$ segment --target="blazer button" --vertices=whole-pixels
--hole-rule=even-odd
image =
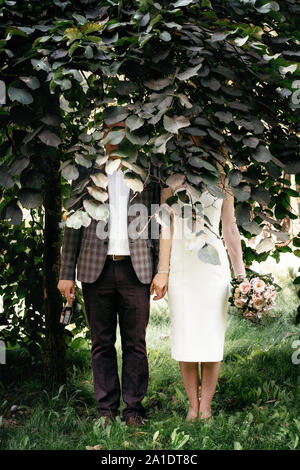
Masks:
[[[107,239],[106,241],[105,239],[104,244],[107,245],[108,243]]]

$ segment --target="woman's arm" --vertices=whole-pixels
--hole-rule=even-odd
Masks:
[[[246,273],[242,255],[242,251],[240,233],[236,221],[234,203],[234,197],[230,187],[228,181],[227,177],[225,175],[225,187],[226,199],[223,200],[221,213],[222,229],[223,236],[226,246],[232,265],[235,276],[241,278],[246,278]]]
[[[172,242],[173,230],[173,224],[169,226],[162,225],[161,229],[159,249],[159,260],[158,271],[153,280],[150,287],[150,292],[152,295],[155,291],[156,296],[152,300],[158,300],[162,298],[165,294],[167,290],[168,284],[169,271],[170,255]],[[168,198],[172,196],[173,192],[171,188],[169,187],[161,190],[161,204],[164,204]]]

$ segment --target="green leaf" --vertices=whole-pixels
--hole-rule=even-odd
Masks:
[[[140,118],[141,117],[134,115],[132,115],[128,117],[125,122],[126,122],[126,126],[132,131],[138,129],[143,126],[144,122],[144,120]]]
[[[50,72],[51,71],[51,67],[47,60],[45,60],[31,59],[31,63],[34,69],[38,71],[42,70],[46,72]]]
[[[122,141],[118,146],[117,153],[121,158],[128,158],[132,161],[136,159],[138,153],[137,150],[136,146],[129,141],[129,140],[125,138]]]
[[[75,166],[77,165],[69,164],[67,166],[62,169],[61,173],[63,177],[67,180],[76,180],[79,176],[79,172],[77,167]]]
[[[111,106],[107,108],[106,108],[103,113],[103,119],[104,121],[107,125],[114,124],[118,123],[125,120],[126,119],[128,115],[128,111],[124,107],[120,106]]]
[[[232,190],[233,194],[237,200],[243,202],[248,200],[251,196],[251,188],[248,184],[244,183],[240,183],[239,185],[232,187]]]
[[[103,30],[105,26],[104,24],[94,23],[86,23],[81,29],[85,34],[89,34],[93,32],[101,31]]]
[[[26,188],[22,188],[19,193],[19,198],[21,203],[24,208],[28,209],[40,207],[42,203],[42,195],[40,191],[32,189]]]
[[[104,202],[108,199],[108,192],[103,189],[99,187],[95,186],[87,186],[88,193],[95,199],[103,203]]]
[[[119,83],[117,87],[116,86],[116,91],[119,95],[123,96],[122,95],[126,96],[134,92],[137,88],[137,86],[133,83],[129,81],[119,81]]]
[[[259,145],[255,152],[253,153],[253,157],[259,162],[263,162],[263,163],[271,161],[272,155],[268,149],[264,146],[263,145]]]
[[[40,87],[40,82],[37,77],[31,76],[27,77],[23,76],[20,76],[20,80],[21,80],[30,88],[34,90]]]
[[[172,39],[170,33],[166,31],[163,31],[159,36],[161,40],[168,42],[169,41]]]
[[[178,0],[172,5],[174,8],[178,8],[182,6],[186,6],[194,2],[194,0]]]
[[[70,45],[76,40],[77,40],[81,39],[82,35],[82,32],[77,28],[67,28],[64,33],[64,38],[68,39],[68,40],[67,44]]]
[[[171,82],[171,80],[167,78],[160,78],[162,79],[148,81],[144,82],[144,84],[146,87],[156,91],[158,91],[168,86]]]
[[[202,62],[201,64],[199,64],[194,67],[187,68],[185,71],[181,72],[176,74],[176,78],[183,81],[184,80],[186,80],[198,74],[198,72],[202,66]]]
[[[38,136],[38,137],[45,145],[57,148],[61,143],[61,139],[57,135],[50,131],[46,130],[43,130]]]
[[[243,449],[241,444],[237,441],[235,441],[234,444],[234,450],[241,450]]]
[[[124,176],[124,180],[129,187],[132,191],[136,192],[140,192],[143,191],[143,182],[135,175],[131,173],[126,173]]]
[[[109,143],[109,144],[113,145],[117,145],[118,144],[122,141],[125,136],[125,131],[124,129],[120,129],[115,131],[110,131],[105,138],[103,142],[105,144]]]
[[[18,88],[12,87],[12,86],[8,88],[8,95],[11,101],[16,101],[24,105],[30,104],[33,102],[33,98],[31,94],[26,90]]]
[[[178,130],[184,127],[186,127],[190,125],[190,120],[183,116],[176,116],[170,117],[166,115],[165,114],[163,120],[164,124],[164,128],[169,132],[176,134]]]
[[[220,260],[218,252],[216,248],[213,245],[206,243],[205,244],[198,252],[198,255],[199,259],[205,263],[207,263],[215,265],[221,265]]]
[[[17,201],[15,200],[11,200],[4,208],[2,217],[6,220],[10,220],[13,225],[20,225],[22,222],[23,217],[23,213],[19,206],[17,205]]]
[[[106,222],[108,220],[109,212],[108,208],[103,204],[97,202],[97,203],[87,199],[83,200],[83,205],[85,210],[90,216],[91,217],[96,220],[102,220]]]
[[[10,174],[7,168],[6,168],[2,166],[4,165],[0,166],[0,186],[5,187],[3,188],[8,189],[14,186],[15,181],[14,180]]]

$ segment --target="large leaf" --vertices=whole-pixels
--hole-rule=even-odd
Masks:
[[[38,190],[24,188],[20,190],[19,194],[19,198],[22,205],[25,209],[37,208],[41,206],[43,200],[41,192]]]
[[[19,88],[16,88],[12,86],[8,88],[8,95],[11,101],[16,101],[24,105],[27,105],[33,102],[33,96],[27,90]]]
[[[129,141],[129,140],[125,138],[122,141],[118,146],[117,153],[121,158],[128,158],[131,160],[135,160],[138,154],[136,146]]]
[[[127,185],[135,192],[141,192],[143,189],[143,184],[141,180],[133,174],[129,173],[126,173],[124,176],[124,180]]]
[[[254,158],[259,162],[268,162],[272,159],[272,155],[268,149],[264,146],[263,145],[259,145],[256,150],[253,154]]]
[[[126,122],[126,126],[132,131],[138,129],[143,126],[144,122],[144,120],[135,115],[132,115],[127,118],[125,122]]]
[[[232,191],[237,200],[243,202],[248,200],[251,196],[251,188],[249,185],[244,183],[240,183],[239,185],[235,186],[232,187]]]
[[[17,158],[12,164],[9,168],[9,172],[12,176],[16,176],[21,174],[22,171],[26,168],[27,168],[30,163],[29,159],[25,157],[23,158]]]
[[[164,123],[164,127],[168,132],[176,134],[180,128],[186,127],[190,125],[190,120],[183,116],[176,116],[170,117],[166,115],[164,115],[164,120],[163,118]]]
[[[107,160],[105,167],[105,170],[108,175],[110,175],[114,173],[119,167],[121,162],[121,159],[117,158],[118,159],[111,159]]]
[[[267,237],[261,240],[260,241],[256,247],[256,250],[258,254],[263,253],[267,251],[273,250],[275,247],[275,243],[271,237]]]
[[[5,207],[2,214],[3,219],[10,220],[13,225],[20,225],[22,222],[23,217],[23,213],[19,206],[18,205],[16,200],[11,200]]]
[[[11,188],[14,184],[15,182],[7,168],[3,166],[0,166],[0,186],[1,186],[7,189]]]
[[[48,130],[43,130],[38,136],[39,138],[45,145],[57,148],[61,143],[61,140],[59,136]]]
[[[163,78],[158,80],[148,81],[144,82],[145,86],[153,90],[158,91],[163,89],[167,87],[171,82],[171,80],[167,78]]]
[[[207,263],[215,265],[219,265],[221,264],[218,252],[216,248],[212,245],[208,243],[204,243],[206,244],[198,251],[198,255],[199,259],[205,263]]]
[[[107,187],[108,183],[108,179],[107,175],[101,172],[98,172],[90,176],[95,185],[99,187],[104,189]]]
[[[202,66],[202,62],[194,67],[191,67],[182,72],[176,74],[176,77],[180,80],[186,80],[198,74],[198,72]]]
[[[103,118],[104,122],[108,125],[117,123],[123,121],[127,118],[128,114],[127,110],[121,106],[111,106],[107,108],[106,108],[103,113]]]
[[[90,217],[87,213],[81,210],[78,210],[72,214],[67,218],[66,222],[66,226],[70,228],[76,229],[80,229],[82,226],[86,227],[90,225],[92,219]]]
[[[115,131],[110,131],[105,138],[103,142],[105,144],[110,143],[108,144],[115,145],[116,145],[120,143],[123,139],[125,135],[125,131],[124,129],[120,129]]]
[[[75,180],[79,177],[79,173],[78,169],[75,165],[71,164],[68,164],[67,166],[62,169],[61,173],[63,177],[67,180]]]
[[[96,220],[100,220],[107,221],[109,216],[109,210],[106,206],[105,204],[97,203],[87,199],[83,200],[83,205],[85,210],[88,214],[91,217]]]
[[[91,186],[93,187],[88,186],[87,189],[88,193],[95,199],[98,201],[103,202],[105,202],[108,198],[108,194],[105,190],[101,188],[96,186]]]
[[[27,76],[21,76],[20,79],[21,80],[30,88],[34,90],[40,87],[40,82],[37,77],[31,76],[25,77]]]

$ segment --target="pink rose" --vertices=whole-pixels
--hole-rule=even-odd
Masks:
[[[234,301],[234,305],[238,308],[242,308],[244,305],[244,301],[240,298],[236,298]]]
[[[254,295],[252,296],[253,302],[253,307],[257,310],[261,310],[265,303],[265,302],[264,298],[256,295]]]
[[[258,278],[254,278],[253,280],[252,287],[254,291],[259,293],[264,291],[266,286],[265,282],[262,279]]]
[[[268,299],[266,300],[270,299],[271,295],[271,292],[267,291],[265,291],[263,295],[265,299]]]
[[[242,281],[239,285],[239,289],[242,294],[246,294],[250,291],[251,287],[250,282],[247,280]]]

